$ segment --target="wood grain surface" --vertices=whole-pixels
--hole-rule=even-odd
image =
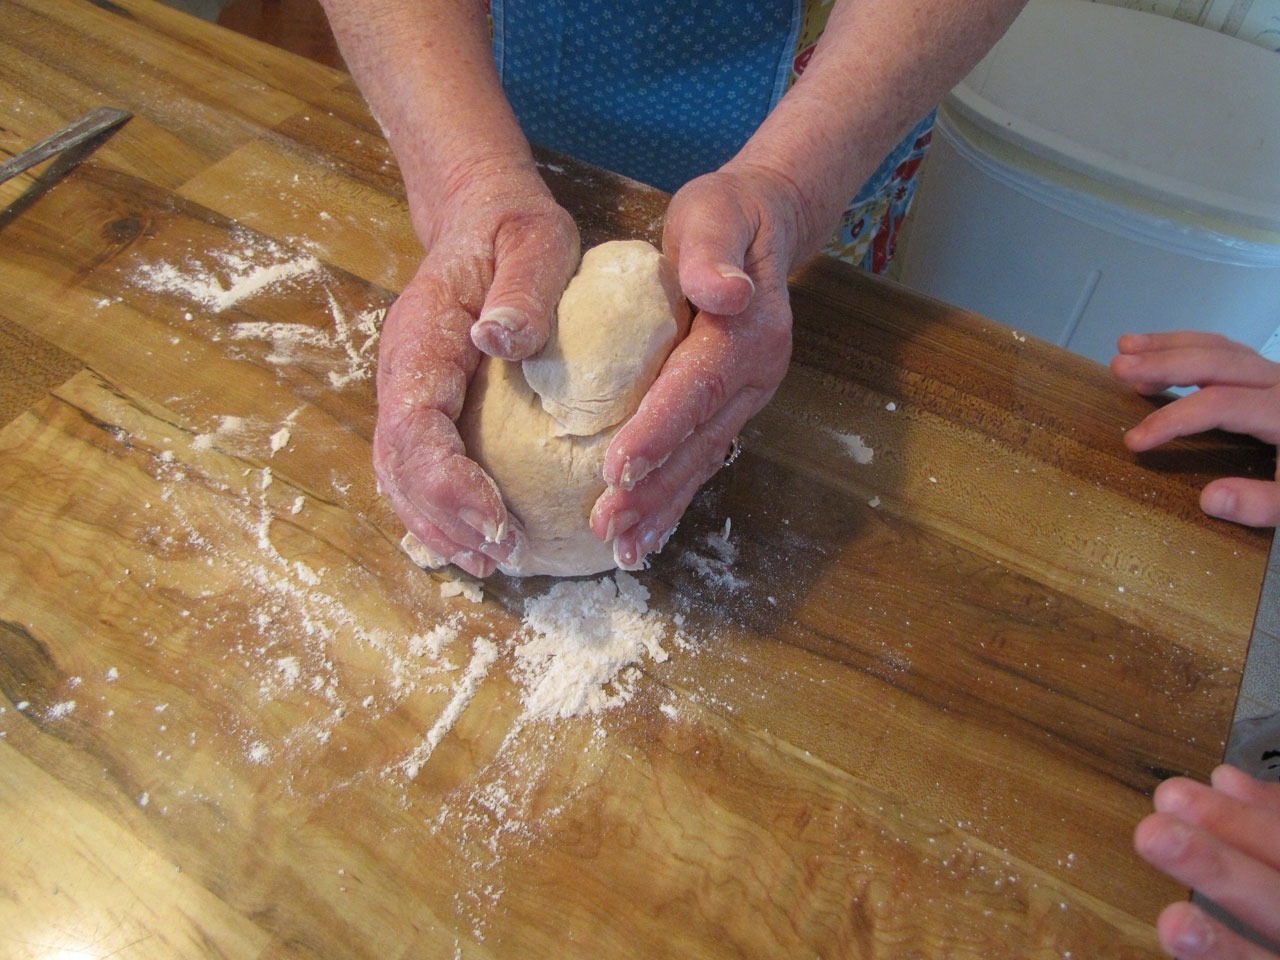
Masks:
[[[1222,756],[1270,536],[1202,516],[1198,488],[1222,473],[1270,475],[1271,450],[1216,433],[1135,458],[1119,435],[1151,408],[1088,361],[835,263],[818,260],[794,276],[795,360],[775,400],[744,432],[745,454],[701,492],[666,551],[638,578],[667,658],[643,656],[609,688],[627,701],[591,716],[535,719],[517,650],[550,580],[487,580],[481,601],[446,595],[455,573],[424,574],[398,548],[402,527],[378,494],[369,463],[378,321],[420,261],[394,162],[350,79],[341,74],[143,0],[0,0],[0,154],[11,154],[101,102],[136,114],[81,165],[55,180],[35,169],[0,188],[0,821],[0,954],[10,958],[1021,957],[1155,958],[1154,916],[1185,891],[1140,863],[1129,840],[1157,782],[1171,773],[1205,776]],[[544,174],[591,242],[660,233],[664,195],[565,158],[542,155]]]
[[[337,69],[345,69],[345,64],[328,24],[323,8],[319,0],[230,0],[216,19],[218,24]]]

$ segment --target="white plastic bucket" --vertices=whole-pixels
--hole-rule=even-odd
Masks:
[[[897,275],[907,285],[1104,362],[1113,354],[1120,332],[1186,329],[1215,330],[1260,349],[1280,326],[1280,55],[1240,40],[1168,18],[1079,0],[1031,0],[1004,38],[945,101],[898,255]]]

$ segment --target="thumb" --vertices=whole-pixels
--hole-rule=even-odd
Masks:
[[[546,342],[560,297],[577,267],[579,256],[579,240],[575,229],[570,237],[559,235],[547,237],[534,230],[523,234],[513,243],[495,245],[493,277],[482,308],[470,332],[472,341],[483,353],[506,360],[517,361],[537,353]]]
[[[663,236],[664,251],[676,264],[682,290],[699,310],[722,316],[732,316],[743,312],[751,302],[755,289],[754,283],[744,269],[745,257],[757,231],[726,188],[713,186],[705,180],[692,182],[676,195],[669,208]]]
[[[1280,483],[1240,478],[1220,478],[1209,483],[1201,493],[1200,504],[1205,513],[1215,517],[1254,527],[1271,527],[1280,525]]]

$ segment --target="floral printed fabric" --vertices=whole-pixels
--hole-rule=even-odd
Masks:
[[[936,112],[930,112],[890,154],[857,194],[838,225],[835,233],[824,249],[827,254],[853,263],[873,273],[884,273],[893,257],[897,238],[916,188],[919,171],[930,141]]]
[[[503,85],[527,136],[533,141],[671,192],[692,178],[716,169],[731,158],[803,71],[826,24],[834,0],[491,0],[494,55]],[[930,117],[899,145],[858,193],[825,251],[880,273],[891,259],[894,237],[914,190],[915,175],[927,144]]]

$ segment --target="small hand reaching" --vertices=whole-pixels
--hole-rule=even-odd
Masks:
[[[1234,917],[1273,942],[1280,942],[1280,784],[1262,782],[1233,767],[1223,766],[1213,772],[1210,786],[1179,777],[1159,785],[1154,796],[1155,812],[1139,823],[1134,836],[1135,848],[1141,856],[1182,883],[1199,891]],[[1157,927],[1162,946],[1171,954],[1184,959],[1213,958],[1217,960],[1276,960],[1274,955],[1231,931],[1189,901],[1171,904],[1160,916]]]
[[[1125,435],[1125,444],[1134,451],[1146,451],[1175,438],[1215,429],[1247,434],[1272,445],[1280,442],[1280,366],[1245,346],[1216,334],[1193,332],[1123,335],[1110,366],[1117,377],[1144,394],[1158,393],[1172,386],[1197,386],[1201,388],[1154,411]],[[1256,527],[1280,526],[1280,483],[1242,478],[1223,478],[1210,482],[1201,493],[1201,508],[1212,516]]]

